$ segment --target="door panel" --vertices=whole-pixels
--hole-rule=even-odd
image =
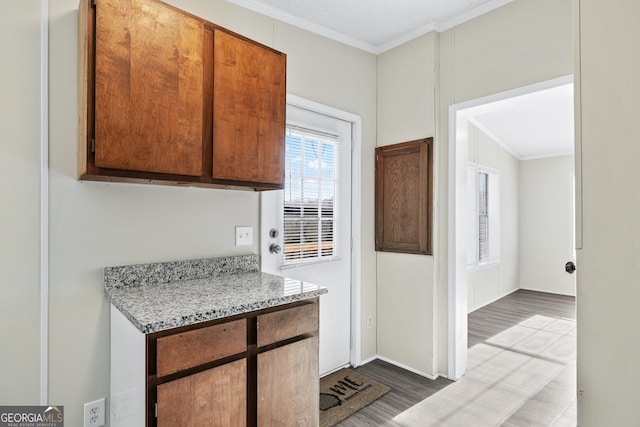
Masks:
[[[319,387],[317,350],[318,346],[318,337],[312,337],[258,355],[258,426],[296,426],[317,427],[319,418]]]
[[[157,389],[157,427],[199,427],[203,426],[218,427],[241,427],[246,425],[246,358],[237,361],[159,385]]]
[[[95,127],[95,164],[99,167],[198,176],[202,174],[202,157],[204,102],[205,34],[203,22],[159,3],[127,1],[101,0],[97,3],[96,24]]]
[[[339,141],[338,167],[339,181],[336,200],[333,204],[338,219],[335,225],[335,240],[337,256],[329,261],[302,263],[295,265],[283,265],[283,250],[286,250],[283,238],[283,191],[270,191],[261,194],[262,260],[262,270],[269,273],[306,281],[327,287],[329,292],[320,298],[320,373],[324,374],[349,364],[351,345],[351,162],[351,123],[289,105],[287,105],[287,124],[324,133],[330,133],[337,136]],[[272,253],[268,250],[271,244],[277,244],[282,249],[277,253]],[[277,230],[277,237],[270,237],[269,233],[272,229]],[[285,192],[290,184],[285,182]]]

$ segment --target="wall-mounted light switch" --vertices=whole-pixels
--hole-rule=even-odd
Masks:
[[[249,226],[236,226],[235,231],[236,229],[236,246],[249,245],[253,245],[253,227]]]

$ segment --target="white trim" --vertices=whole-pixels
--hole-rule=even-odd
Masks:
[[[429,379],[432,380],[436,380],[441,375],[439,374],[433,375],[427,374],[403,364],[383,356],[378,355],[373,359],[377,359],[386,362],[403,369]]]
[[[478,129],[494,141],[514,157],[519,160],[522,160],[519,155],[514,152],[511,147],[504,143],[501,138],[497,137],[493,132],[488,129],[482,124],[475,119],[475,117],[467,117],[468,121],[470,122]]]
[[[457,139],[458,117],[462,120],[469,120],[462,114],[463,110],[477,106],[573,83],[573,75],[566,75],[561,77],[455,104],[449,106],[449,166],[448,185],[449,189],[448,220],[448,332],[448,378],[454,380],[459,379],[466,371],[467,359],[467,262],[464,238],[465,234],[459,230],[464,230],[464,209],[457,210],[457,206],[463,206],[466,188],[466,171],[468,160],[466,143],[458,144]]]
[[[524,288],[516,288],[518,289],[514,289],[507,293],[503,295],[500,295],[490,300],[468,312],[469,314],[478,310],[479,309],[499,300],[500,299],[512,294],[513,293],[521,289],[526,289]]]
[[[361,229],[362,195],[361,171],[362,121],[360,116],[293,95],[287,93],[286,103],[295,107],[308,110],[351,123],[352,129],[352,151],[351,156],[352,160],[351,175],[351,295],[351,346],[350,361],[353,366],[359,366],[361,362],[361,279],[360,271],[361,265]]]
[[[49,284],[48,279],[49,272],[48,268],[49,256],[48,250],[49,240],[49,186],[48,131],[49,127],[48,118],[48,71],[49,51],[48,0],[41,0],[41,51],[40,62],[41,66],[40,73],[41,82],[40,93],[40,203],[40,405],[48,405],[48,330],[49,326],[48,317]]]
[[[442,32],[483,15],[512,2],[514,0],[492,0],[464,13],[461,14],[453,18],[438,24],[436,28],[437,31]]]
[[[582,65],[581,54],[583,46],[581,42],[581,4],[580,0],[573,0],[573,20],[574,74],[574,139],[575,143],[574,152],[575,183],[574,187],[575,191],[574,207],[575,229],[575,249],[583,249],[583,195],[582,184],[583,180],[582,161],[582,73]]]
[[[369,43],[362,41],[308,20],[299,17],[274,7],[270,6],[258,1],[250,0],[226,0],[229,2],[258,13],[289,24],[308,31],[371,53],[376,53],[377,47]]]
[[[351,198],[351,254],[352,258],[351,267],[352,293],[351,298],[352,318],[351,323],[352,333],[351,363],[355,366],[359,366],[361,362],[361,276],[361,229],[362,207],[362,160],[361,156],[362,146],[362,123],[361,119],[358,115],[352,122],[352,150],[351,187],[352,191]]]
[[[573,75],[566,75],[560,77],[505,91],[466,101],[451,105],[450,108],[454,108],[456,112],[481,105],[501,101],[519,96],[524,95],[573,83],[574,80]]]
[[[573,156],[576,154],[573,152],[562,152],[560,153],[552,154],[552,155],[530,156],[520,158],[519,160],[522,161],[536,160],[552,158],[568,156]]]
[[[435,21],[414,29],[379,45],[375,45],[358,39],[327,27],[289,13],[281,9],[267,5],[259,1],[253,0],[226,0],[229,2],[241,7],[289,24],[305,30],[328,38],[365,51],[376,55],[380,54],[432,31],[442,32],[487,13],[514,1],[512,0],[494,0],[442,22]]]
[[[378,357],[380,356],[376,355],[371,357],[370,357],[364,360],[362,360],[360,364],[355,366],[362,366],[374,361],[380,358]]]

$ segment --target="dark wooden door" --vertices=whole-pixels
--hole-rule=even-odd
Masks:
[[[241,427],[246,426],[246,358],[217,367],[157,386],[157,427]]]
[[[258,385],[257,390],[258,404],[257,426],[285,427],[292,426],[308,426],[317,427],[319,423],[319,377],[318,354],[318,337],[316,336],[265,352],[258,355]]]
[[[148,0],[98,0],[96,5],[95,84],[95,163],[97,167],[196,176],[203,174],[203,140],[205,136],[205,77],[206,61],[212,61],[211,52],[207,52],[204,22],[162,3]]]
[[[213,162],[213,178],[282,185],[284,181],[284,145],[286,82],[286,55],[217,29],[214,33],[214,84],[213,95],[214,99]]]

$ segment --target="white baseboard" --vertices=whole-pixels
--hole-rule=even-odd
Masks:
[[[391,364],[398,367],[416,374],[431,380],[436,380],[438,377],[443,376],[442,374],[432,375],[425,373],[393,360],[380,355],[376,355],[361,362],[360,366],[364,365],[375,360],[380,360]]]

